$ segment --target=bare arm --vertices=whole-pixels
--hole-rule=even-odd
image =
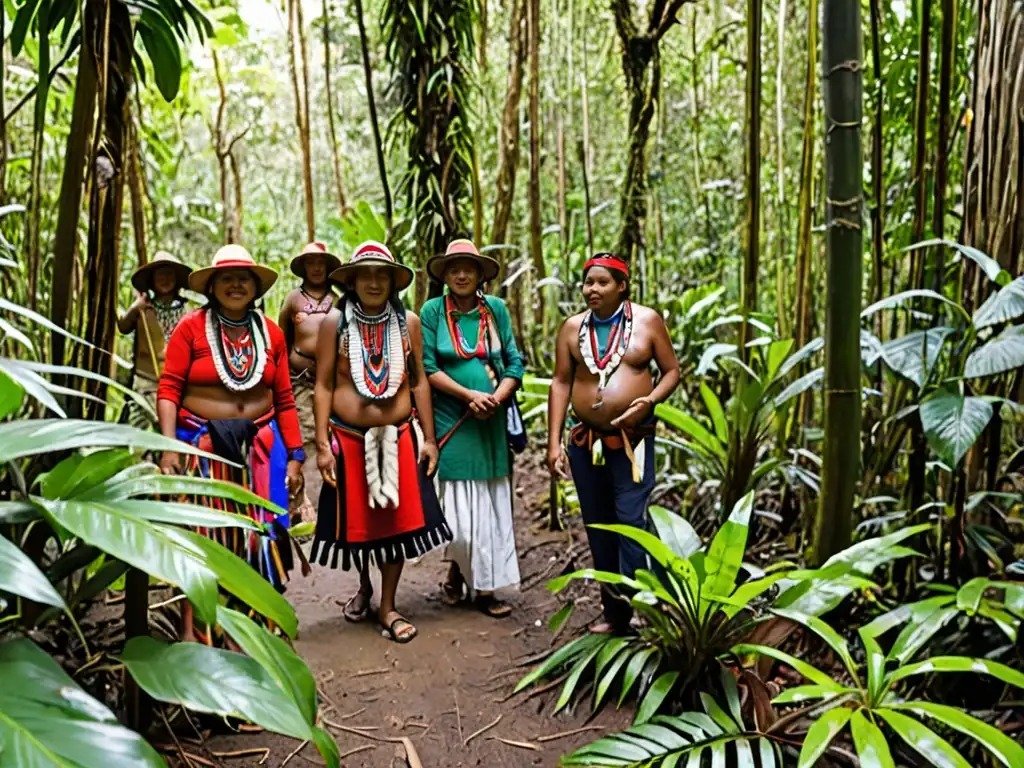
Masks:
[[[138,322],[140,311],[149,303],[144,294],[138,294],[137,299],[118,320],[118,329],[121,334],[128,334],[135,330]]]
[[[660,315],[654,313],[658,320],[654,325],[653,351],[655,360],[661,375],[660,379],[650,396],[653,405],[667,400],[678,386],[680,381],[680,375],[678,359],[665,323]]]
[[[434,376],[428,377],[423,374],[423,340],[419,318],[413,313],[407,311],[406,316],[413,356],[418,369],[421,373],[416,384],[412,389],[426,443],[436,443],[431,392],[431,383]],[[440,373],[433,376],[446,375]]]
[[[319,327],[316,354],[317,360],[314,393],[314,411],[315,439],[318,449],[322,447],[330,448],[328,425],[332,407],[338,350],[337,339],[337,324],[341,313],[335,309],[328,313]]]
[[[572,390],[573,364],[571,353],[571,341],[574,336],[570,321],[565,322],[560,330],[556,343],[556,354],[555,367],[550,388],[548,402],[548,442],[549,464],[552,458],[561,454],[561,440]]]
[[[292,304],[293,292],[286,297],[279,315],[278,324],[284,334],[286,347],[287,351],[290,353],[294,345],[295,337],[293,318],[294,314]]]

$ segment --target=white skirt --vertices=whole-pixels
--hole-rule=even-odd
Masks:
[[[513,525],[511,484],[509,477],[485,480],[438,481],[439,496],[446,520],[453,534],[453,541],[447,546],[445,557],[457,564],[467,584],[475,591],[489,592],[498,589],[519,584],[520,577]]]

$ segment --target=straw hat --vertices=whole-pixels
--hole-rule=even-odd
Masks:
[[[260,279],[260,291],[257,298],[267,292],[275,282],[278,276],[277,272],[270,268],[256,263],[253,258],[245,248],[236,244],[230,244],[222,247],[214,255],[211,266],[193,271],[189,277],[189,288],[197,293],[205,294],[209,281],[218,270],[239,269],[247,269],[251,271]]]
[[[400,291],[405,289],[412,283],[414,273],[412,269],[399,263],[385,245],[376,241],[366,241],[357,247],[349,262],[339,267],[330,273],[329,279],[345,286],[351,282],[357,269],[364,266],[383,266],[391,269],[395,279],[395,290]]]
[[[439,282],[443,282],[449,264],[454,260],[462,258],[469,258],[477,263],[481,272],[481,281],[486,282],[495,279],[500,272],[500,265],[494,258],[481,254],[473,242],[467,239],[456,239],[449,244],[444,254],[438,254],[428,260],[426,267],[429,275]]]
[[[179,261],[172,255],[165,251],[158,251],[151,261],[135,270],[131,278],[131,284],[141,293],[152,289],[153,277],[156,270],[165,267],[171,268],[175,273],[176,288],[183,288],[188,286],[188,279],[192,269]]]
[[[291,261],[290,266],[292,273],[301,278],[305,278],[305,258],[312,256],[322,256],[325,260],[328,275],[341,266],[341,261],[337,256],[327,250],[327,246],[321,242],[315,241],[306,245],[299,254],[294,257]]]

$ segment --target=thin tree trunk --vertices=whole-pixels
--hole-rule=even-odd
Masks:
[[[789,244],[786,226],[786,203],[784,170],[786,166],[784,109],[785,91],[784,73],[785,49],[785,33],[787,10],[787,0],[780,0],[777,21],[777,38],[776,99],[777,201],[778,229],[776,239],[778,247],[776,268],[777,284],[777,309],[779,333],[781,338],[790,338],[785,298],[786,276],[786,258]]]
[[[28,275],[28,302],[31,309],[36,310],[39,291],[39,274],[41,266],[40,235],[42,187],[42,169],[44,158],[44,145],[46,108],[50,79],[50,63],[48,33],[42,32],[38,39],[38,80],[33,121],[32,146],[30,161],[30,186],[26,222],[26,259]],[[37,12],[38,30],[49,30],[50,0],[41,0]]]
[[[880,0],[870,0],[870,17],[872,48],[872,62],[875,95],[874,113],[872,123],[872,143],[871,166],[872,188],[871,224],[872,232],[872,303],[882,300],[884,286],[883,264],[884,246],[885,198],[885,186],[883,165],[884,115],[884,83],[882,71],[881,36],[880,30],[881,20]],[[876,334],[879,339],[883,339],[883,329],[884,313],[878,312],[876,316]]]
[[[741,288],[741,306],[744,319],[739,342],[741,358],[746,360],[749,352],[746,346],[751,334],[747,321],[748,316],[757,310],[761,207],[760,179],[761,125],[761,54],[762,0],[748,0],[745,108],[746,143],[745,151],[746,207],[743,241],[744,261]]]
[[[851,469],[860,466],[861,403],[859,338],[862,276],[862,157],[860,127],[862,116],[862,88],[861,13],[859,0],[824,0],[823,27],[823,64],[826,119],[830,129],[826,145],[827,191],[827,265],[825,351],[825,428],[820,503],[815,528],[813,558],[819,564],[851,543],[853,504],[859,473]]]
[[[529,114],[530,132],[529,139],[530,161],[530,172],[528,193],[530,213],[530,251],[535,280],[539,280],[546,276],[541,242],[540,161],[540,116],[539,112],[540,72],[540,0],[527,0],[527,31],[530,65],[529,96]],[[536,327],[543,327],[544,302],[537,299],[534,303],[534,322]]]
[[[386,165],[375,101],[372,82],[372,71],[362,3],[362,0],[354,0],[356,15],[360,38],[363,66],[370,118],[374,139],[374,143],[385,206],[385,218],[389,238],[393,227],[393,208],[390,188],[388,182]]]
[[[938,121],[936,143],[932,230],[934,238],[944,238],[947,186],[949,182],[949,165],[952,81],[956,55],[958,0],[942,0],[941,55],[939,81]],[[941,293],[944,278],[944,248],[938,245],[934,269],[932,287]]]
[[[527,0],[513,0],[509,31],[509,62],[506,94],[498,138],[498,166],[496,183],[497,193],[490,241],[495,244],[505,243],[512,208],[520,150],[520,125],[519,116],[525,49],[525,32],[523,22]]]
[[[912,226],[912,236],[915,243],[925,239],[927,216],[927,149],[928,97],[930,86],[930,54],[931,10],[932,0],[921,0],[921,18],[920,23],[917,80],[914,114],[915,118],[913,174],[914,184],[914,210]],[[911,267],[911,285],[915,288],[923,288],[925,251],[921,249],[912,252]]]
[[[242,177],[239,168],[239,164],[234,149],[229,149],[227,154],[232,178],[233,192],[233,217],[237,242],[244,242],[243,215],[244,210]]]
[[[218,186],[222,209],[222,225],[224,244],[240,242],[233,217],[233,211],[229,196],[229,172],[227,158],[229,152],[226,148],[225,131],[224,125],[227,102],[227,94],[220,62],[217,52],[213,50],[212,55],[215,76],[218,87],[218,106],[215,121],[211,131],[218,168]]]
[[[486,73],[487,69],[488,18],[488,5],[487,0],[480,0],[479,11],[479,30],[477,47],[478,51],[478,63],[482,72]]]
[[[311,241],[315,238],[315,219],[309,135],[308,94],[308,69],[301,9],[301,0],[288,0],[288,27],[289,57],[295,105],[295,119],[298,132],[302,169],[307,238]],[[299,45],[297,51],[296,38]]]
[[[143,200],[141,176],[142,172],[138,144],[138,134],[133,120],[129,119],[128,130],[128,151],[127,164],[128,176],[127,180],[130,194],[134,242],[138,265],[142,266],[148,262],[147,239],[147,226],[145,206]]]
[[[7,160],[8,154],[6,122],[6,102],[5,98],[6,86],[6,46],[0,46],[0,204],[6,203],[7,197],[6,189],[7,173]],[[0,40],[6,40],[6,5],[0,4]]]
[[[567,258],[568,230],[566,192],[566,163],[564,126],[561,112],[559,108],[556,119],[557,182],[559,233],[559,250],[563,259]]]
[[[583,66],[581,76],[582,136],[579,141],[578,150],[584,189],[585,217],[587,237],[587,252],[588,258],[593,257],[594,251],[594,243],[592,213],[592,205],[589,182],[591,171],[590,128],[589,113],[589,90],[587,48],[587,42],[584,38],[583,45]]]
[[[54,242],[53,261],[53,275],[50,314],[51,322],[63,328],[67,328],[72,292],[72,276],[75,272],[79,225],[86,165],[94,129],[94,117],[97,94],[97,76],[95,52],[88,41],[94,34],[103,17],[103,0],[87,0],[83,24],[88,33],[83,41],[78,63],[70,128],[67,136]],[[65,338],[55,333],[51,335],[51,363],[57,365],[65,364]]]
[[[693,147],[695,176],[694,184],[705,214],[705,232],[706,242],[709,248],[716,241],[708,191],[704,188],[703,177],[701,104],[699,88],[700,63],[699,50],[697,44],[697,30],[698,6],[694,4],[691,32],[692,59],[691,74],[691,82],[693,105],[693,117],[694,141]],[[814,3],[818,0],[809,0]]]
[[[348,207],[342,178],[340,157],[335,124],[331,66],[330,17],[329,4],[328,0],[323,0],[323,34],[325,91],[333,169],[338,202],[339,216],[344,217],[348,211]]]

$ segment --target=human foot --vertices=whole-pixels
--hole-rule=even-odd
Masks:
[[[418,632],[415,626],[403,617],[396,611],[392,610],[383,616],[381,621],[382,635],[397,643],[402,644],[408,643],[417,636]]]
[[[343,608],[343,615],[345,619],[351,622],[357,623],[366,619],[370,610],[370,602],[372,595],[372,588],[361,587],[345,604]]]
[[[498,599],[492,594],[479,594],[474,602],[475,606],[484,614],[493,618],[504,618],[510,616],[513,610],[511,605],[503,601]]]
[[[454,606],[461,602],[464,596],[465,582],[460,571],[454,566],[449,572],[445,582],[441,584],[445,602],[450,606]]]
[[[589,631],[595,634],[615,634],[616,628],[609,622],[605,621],[601,621],[590,626]]]

